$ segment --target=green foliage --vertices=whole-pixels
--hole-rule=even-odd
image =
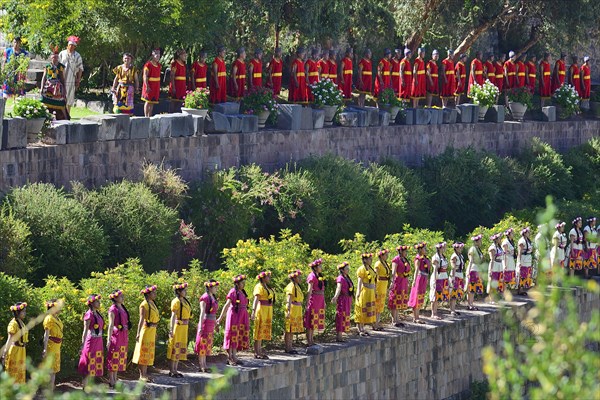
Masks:
[[[570,149],[564,156],[564,161],[566,165],[570,167],[573,178],[570,183],[570,188],[576,198],[580,198],[585,194],[597,187],[596,180],[592,177],[600,175],[600,138],[596,138],[591,139],[587,142],[577,147]]]
[[[6,201],[14,216],[28,224],[31,234],[30,238],[34,249],[33,253],[41,267],[33,276],[33,281],[40,284],[47,275],[66,276],[75,280],[88,275],[92,271],[100,269],[103,257],[107,252],[107,245],[106,238],[101,228],[89,211],[75,200],[67,196],[62,189],[58,189],[50,184],[35,183],[14,189],[8,195]]]
[[[49,111],[45,104],[43,104],[40,100],[22,97],[17,100],[17,101],[13,109],[13,115],[21,117],[28,119],[33,119],[44,118],[46,122],[52,120],[52,115]]]
[[[184,108],[201,109],[208,109],[209,103],[209,90],[206,88],[198,88],[193,91],[188,91],[185,97],[184,102]]]
[[[9,207],[4,206],[0,208],[0,272],[23,278],[32,273],[35,267],[34,260],[32,256],[32,247],[30,239],[31,232],[27,224],[22,220],[15,218]]]
[[[403,101],[399,100],[396,94],[392,88],[385,88],[380,94],[378,98],[378,103],[381,105],[388,105],[392,107],[398,107],[402,109],[405,108],[405,104]]]
[[[560,107],[560,118],[567,118],[580,112],[579,104],[580,100],[579,95],[573,86],[565,83],[559,88],[555,91],[552,97],[554,102]]]
[[[319,107],[326,106],[334,106],[341,107],[343,104],[343,96],[341,91],[337,85],[333,81],[328,79],[324,79],[317,82],[310,86],[310,90],[314,97],[314,104]]]
[[[13,54],[8,62],[4,63],[0,69],[0,81],[7,85],[11,92],[12,93],[21,93],[24,89],[26,84],[25,77],[29,66],[30,58],[25,55],[14,56]]]
[[[490,387],[489,382],[484,380],[485,381],[475,381],[471,383],[469,400],[487,400],[490,392]]]
[[[277,113],[278,109],[273,92],[270,88],[253,86],[243,98],[242,107],[242,111],[246,114],[259,114],[266,111],[273,113]]]
[[[469,93],[469,97],[472,98],[474,103],[486,107],[490,107],[496,104],[497,99],[499,95],[499,89],[493,84],[489,80],[485,80],[487,81],[482,85],[475,83],[472,85]]]
[[[178,209],[187,197],[188,185],[174,169],[166,168],[163,163],[157,165],[152,163],[147,162],[142,166],[143,183],[168,206],[174,209]]]
[[[507,91],[508,98],[510,102],[517,102],[523,104],[527,106],[527,108],[531,108],[533,104],[532,105],[533,94],[527,85],[523,87],[518,87],[512,88]]]

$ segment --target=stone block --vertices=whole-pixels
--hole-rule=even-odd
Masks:
[[[14,118],[3,119],[3,124],[2,147],[3,150],[10,149],[25,148],[27,145],[26,119],[21,117],[14,117]]]
[[[130,136],[129,134],[130,139],[147,139],[150,134],[150,118],[146,117],[131,117],[130,122]]]
[[[313,130],[314,128],[313,113],[313,109],[309,107],[302,107],[301,128],[303,130]]]
[[[47,129],[43,138],[42,137],[42,142],[46,144],[53,145],[63,145],[67,143],[67,137],[70,126],[73,122],[66,120],[52,122],[52,126]]]
[[[257,132],[258,130],[258,116],[254,115],[240,115],[239,117],[241,124],[241,131],[242,133],[246,133]]]
[[[457,109],[451,108],[444,108],[442,111],[442,120],[443,124],[453,124],[457,122],[458,114]]]
[[[99,140],[98,138],[100,133],[101,125],[92,121],[81,120],[77,123],[70,125],[67,134],[67,144],[76,143],[82,143],[95,142]]]
[[[150,117],[149,122],[149,137],[152,138],[156,138],[160,137],[160,117],[158,115]]]
[[[205,121],[205,131],[208,133],[224,133],[229,132],[231,128],[230,123],[226,115],[218,112],[213,111],[207,118]]]
[[[366,113],[365,118],[364,125],[359,124],[359,126],[379,126],[379,109],[375,107],[362,107],[354,106],[352,107],[348,107],[352,109],[349,111],[361,111]]]
[[[505,117],[505,107],[502,105],[496,105],[489,108],[485,116],[485,121],[487,122],[500,123],[504,123]]]
[[[312,355],[317,355],[322,354],[324,350],[323,346],[322,346],[318,344],[314,344],[314,345],[308,347],[307,350],[307,354]]]
[[[227,120],[229,121],[229,125],[230,127],[228,131],[230,133],[237,133],[241,132],[242,125],[240,116],[238,115],[226,115]]]
[[[112,103],[111,103],[107,101],[88,101],[85,103],[85,107],[92,111],[102,114],[111,110],[112,108]]]
[[[379,125],[382,126],[389,126],[391,117],[390,113],[386,111],[379,111],[378,115],[379,119]]]
[[[278,106],[280,112],[278,116],[277,123],[278,128],[286,130],[300,130],[302,127],[302,123],[303,113],[301,105],[291,104],[282,104]]]
[[[477,123],[479,120],[479,105],[475,104],[466,104],[467,107],[471,109],[471,123]]]
[[[196,136],[200,136],[204,134],[205,119],[206,118],[198,115],[192,115],[193,129],[193,131]]]
[[[401,110],[398,114],[396,119],[398,123],[405,125],[414,125],[415,123],[415,109],[413,108],[406,108],[403,113]]]
[[[226,102],[222,103],[218,103],[213,106],[213,111],[219,113],[227,115],[235,115],[239,114],[240,107],[240,103],[234,102]]]
[[[178,113],[172,114],[171,121],[171,137],[176,137],[193,136],[194,132],[193,122],[193,118],[191,114]]]
[[[431,117],[430,109],[418,108],[416,109],[415,110],[415,117],[414,124],[417,125],[426,125],[430,123]]]
[[[461,104],[456,106],[456,107],[458,114],[457,122],[464,123],[472,123],[473,117],[473,109],[467,104]]]
[[[553,106],[542,107],[543,120],[549,122],[555,122],[556,120],[556,108],[557,107]]]
[[[340,125],[346,127],[354,127],[358,126],[358,114],[355,112],[343,112],[339,114]]]
[[[81,120],[89,120],[100,124],[98,136],[98,140],[103,141],[118,140],[129,139],[130,129],[130,116],[123,114],[108,114],[104,115],[95,115],[86,117]]]
[[[368,112],[361,108],[355,107],[347,107],[344,111],[355,113],[357,116],[357,126],[360,127],[368,127],[369,125],[369,119]]]
[[[324,126],[325,118],[325,114],[324,110],[317,109],[313,109],[315,110],[312,110],[313,122],[313,129],[322,129]]]

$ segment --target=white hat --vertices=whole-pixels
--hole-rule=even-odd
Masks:
[[[588,56],[584,56],[583,60],[585,61],[583,62],[586,62],[590,60],[590,57]]]
[[[439,55],[439,53],[437,49],[436,49],[434,50],[433,50],[432,54],[435,55]]]
[[[404,50],[404,54],[406,55],[412,52],[411,51],[409,48],[405,48]]]
[[[511,50],[509,53],[509,58],[515,56],[515,52]]]

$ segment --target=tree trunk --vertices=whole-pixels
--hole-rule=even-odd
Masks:
[[[433,16],[436,12],[441,4],[441,0],[427,0],[425,4],[423,13],[422,22],[422,28],[419,30],[414,32],[406,41],[405,45],[414,53],[421,43],[425,34],[426,34],[431,25],[431,21]]]
[[[540,32],[538,26],[532,26],[532,27],[529,39],[523,46],[522,48],[517,51],[515,51],[516,56],[518,57],[527,52],[527,51],[541,40],[543,36]]]

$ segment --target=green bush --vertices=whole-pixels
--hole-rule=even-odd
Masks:
[[[600,174],[600,138],[593,138],[586,143],[571,149],[565,154],[564,159],[565,164],[570,167],[573,178],[570,183],[570,188],[573,197],[578,199],[598,186],[597,182],[597,178]]]
[[[6,201],[12,210],[14,217],[27,223],[31,231],[31,241],[34,249],[33,254],[37,259],[41,268],[36,271],[32,279],[34,283],[41,284],[47,275],[66,276],[73,280],[77,280],[101,268],[103,258],[107,253],[107,242],[103,231],[90,212],[75,200],[67,196],[62,189],[58,189],[50,184],[34,183],[12,190],[7,197]]]
[[[29,276],[37,265],[34,265],[34,259],[32,256],[32,248],[30,240],[31,232],[29,228],[25,222],[14,217],[12,212],[9,207],[5,206],[0,208],[0,271],[12,275],[20,277],[25,277]]]
[[[165,167],[162,163],[158,165],[146,162],[142,168],[143,183],[154,193],[168,206],[172,208],[177,209],[184,203],[188,189],[188,185],[175,170]]]

